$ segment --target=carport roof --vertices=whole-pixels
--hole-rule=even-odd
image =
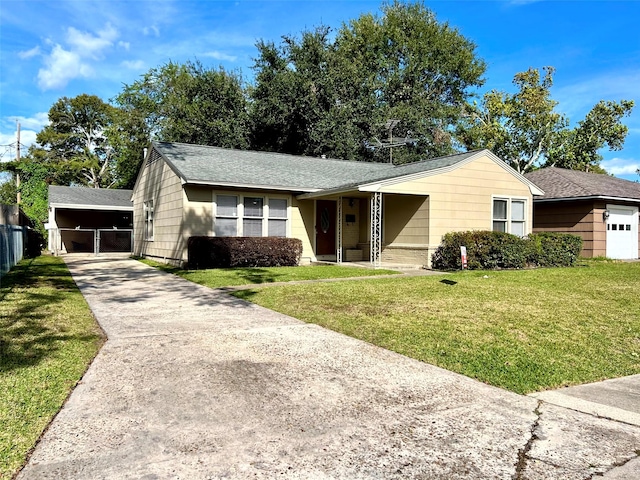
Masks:
[[[132,190],[118,189],[103,189],[83,187],[53,186],[49,186],[49,204],[58,207],[72,208],[99,209],[111,208],[117,210],[132,210],[133,206],[131,200]]]
[[[544,196],[536,198],[536,201],[553,200],[566,200],[584,198],[616,198],[640,201],[640,184],[630,181],[602,174],[591,173],[554,167],[550,167],[528,173],[524,176],[529,180],[540,187],[545,192]]]

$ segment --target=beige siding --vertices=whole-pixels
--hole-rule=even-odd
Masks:
[[[315,238],[315,202],[312,200],[298,200],[292,197],[291,212],[291,237],[300,239],[303,245],[303,249],[301,263],[307,263],[317,260],[313,251]]]
[[[428,245],[429,225],[429,198],[422,196],[386,194],[383,200],[383,214],[384,232],[383,236],[385,244],[395,244]]]
[[[186,241],[183,233],[183,191],[180,179],[163,160],[160,159],[150,165],[144,166],[133,194],[134,212],[134,251],[136,255],[147,256],[167,262],[178,263],[186,259]],[[145,223],[143,204],[149,200],[153,200],[154,206],[154,234],[152,242],[144,239]]]
[[[528,185],[521,181],[507,170],[488,157],[482,156],[449,172],[382,187],[380,191],[387,193],[422,195],[429,195],[426,207],[428,226],[428,239],[423,243],[428,245],[428,253],[420,258],[427,257],[429,264],[431,255],[440,243],[444,234],[453,231],[478,230],[492,230],[492,206],[494,197],[521,198],[527,200],[526,233],[532,232],[532,195]],[[394,242],[384,242],[393,247]],[[406,247],[395,245],[398,249]],[[391,196],[385,195],[385,201]],[[413,236],[414,242],[418,236]]]
[[[213,193],[210,187],[187,185],[184,186],[183,236],[187,239],[192,236],[209,236],[213,235]]]

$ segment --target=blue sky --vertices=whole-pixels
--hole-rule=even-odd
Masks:
[[[15,142],[16,119],[22,124],[22,144],[30,144],[45,123],[49,108],[60,97],[89,93],[108,100],[146,71],[169,61],[180,62],[197,59],[207,66],[238,70],[250,80],[256,39],[275,40],[323,24],[335,29],[364,12],[379,12],[380,1],[304,1],[131,0],[127,1],[107,0],[2,0],[0,5],[0,154],[3,161],[11,159],[15,151],[5,146]],[[559,101],[558,110],[567,114],[572,122],[577,122],[601,99],[610,100],[631,99],[637,103],[632,116],[624,120],[630,131],[623,151],[602,152],[605,158],[603,165],[610,173],[632,180],[640,179],[635,171],[640,165],[640,8],[640,1],[563,1],[510,0],[476,1],[440,0],[425,3],[436,13],[438,20],[448,22],[476,44],[478,55],[488,63],[485,88],[512,91],[512,75],[531,67],[552,66],[556,68],[553,98]]]

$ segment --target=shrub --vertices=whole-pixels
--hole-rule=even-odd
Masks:
[[[467,268],[475,269],[522,268],[526,266],[528,250],[527,241],[517,236],[502,232],[482,231],[467,231],[463,232],[449,232],[443,238],[441,245],[437,248],[432,257],[432,266],[437,269],[446,270],[461,269],[460,246],[465,246],[467,250]]]
[[[461,269],[460,246],[465,246],[467,250],[467,265],[469,269],[482,269],[523,268],[527,266],[539,266],[543,267],[558,266],[570,266],[574,265],[582,248],[582,240],[579,236],[561,233],[541,233],[531,234],[524,238],[502,232],[482,231],[448,232],[443,238],[441,245],[437,248],[432,257],[432,268],[443,270],[450,270]]]
[[[542,232],[530,234],[527,239],[530,243],[530,250],[528,260],[530,264],[543,267],[566,266],[573,266],[576,262],[582,249],[583,239],[576,235],[561,233]]]
[[[208,268],[293,266],[298,265],[302,251],[302,243],[300,239],[274,237],[190,237],[188,243],[188,267],[197,269]]]

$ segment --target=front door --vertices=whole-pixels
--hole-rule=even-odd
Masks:
[[[318,200],[316,204],[316,255],[336,255],[336,201]]]

